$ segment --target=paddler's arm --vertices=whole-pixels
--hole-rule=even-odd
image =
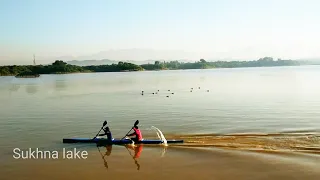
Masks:
[[[136,132],[135,128],[133,128],[134,132],[128,135],[129,136],[137,135]]]
[[[135,131],[134,133],[128,134],[128,136],[132,136],[135,135]]]

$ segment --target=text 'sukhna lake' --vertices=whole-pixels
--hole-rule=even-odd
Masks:
[[[232,133],[244,133],[259,132],[268,133],[294,131],[320,131],[320,115],[320,66],[302,66],[300,67],[241,68],[233,69],[188,70],[145,72],[95,73],[59,75],[43,75],[39,78],[33,79],[17,79],[13,77],[0,77],[0,131],[1,149],[6,149],[5,153],[11,156],[13,148],[18,144],[20,148],[41,147],[55,147],[62,143],[62,138],[69,137],[91,137],[97,132],[103,120],[107,120],[115,137],[121,138],[132,125],[135,120],[140,119],[141,129],[146,133],[151,125],[160,128],[165,134]],[[143,89],[144,95],[140,95]]]

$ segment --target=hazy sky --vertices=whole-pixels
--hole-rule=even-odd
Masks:
[[[0,0],[0,63],[31,62],[33,53],[37,56],[38,61],[51,61],[58,57],[78,58],[80,59],[94,57],[98,53],[100,57],[118,60],[124,58],[135,60],[153,59],[152,54],[135,56],[144,51],[159,51],[157,55],[161,52],[165,58],[199,58],[213,59],[224,58],[255,59],[265,56],[272,56],[278,58],[303,58],[320,57],[320,1],[316,0],[209,0],[112,0]],[[139,48],[139,53],[124,55],[120,53],[127,49],[132,52]],[[110,49],[113,49],[111,58],[107,57]]]

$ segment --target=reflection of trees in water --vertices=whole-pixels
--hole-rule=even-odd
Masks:
[[[65,80],[56,80],[55,83],[55,87],[54,85],[55,91],[61,91],[67,89],[67,84]]]
[[[201,81],[205,81],[206,80],[206,76],[201,76],[200,79]]]
[[[34,85],[30,84],[31,85],[26,85],[26,92],[29,94],[35,94],[38,90],[38,85]]]
[[[13,78],[10,83],[9,87],[9,91],[10,93],[17,92],[21,87],[25,88],[26,92],[29,94],[33,94],[37,92],[39,87],[43,82],[42,83],[41,79],[25,78]]]
[[[18,84],[11,84],[10,89],[9,87],[10,92],[16,92],[20,89],[20,85]]]

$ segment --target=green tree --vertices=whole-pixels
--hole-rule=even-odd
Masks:
[[[206,63],[207,62],[203,59],[200,59],[201,64],[202,63]]]
[[[3,66],[5,67],[0,67],[0,75],[2,76],[6,76],[11,74],[10,71],[9,67],[7,66]]]
[[[62,61],[63,60],[57,60],[51,65],[56,66],[63,66],[67,65],[67,63]]]

